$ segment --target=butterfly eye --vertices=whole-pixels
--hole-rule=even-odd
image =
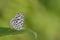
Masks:
[[[24,27],[22,27],[24,23],[24,15],[23,14],[19,14],[18,16],[18,14],[13,18],[11,19],[14,19],[10,21],[12,28],[16,30],[20,30]],[[21,20],[21,18],[22,18],[22,19]]]

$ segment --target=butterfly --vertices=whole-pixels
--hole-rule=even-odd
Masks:
[[[10,24],[11,24],[11,28],[16,29],[14,30],[19,30],[23,29],[24,21],[24,14],[22,13],[18,13],[18,15],[17,13],[15,17],[11,19]]]

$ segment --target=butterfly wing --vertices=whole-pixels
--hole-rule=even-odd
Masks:
[[[20,30],[23,28],[24,20],[24,15],[21,13],[18,14],[13,18],[12,19],[10,22],[11,25],[13,29]]]

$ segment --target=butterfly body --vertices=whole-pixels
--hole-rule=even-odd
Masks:
[[[19,13],[13,18],[12,19],[10,22],[11,25],[13,29],[20,30],[23,28],[24,21],[24,17],[23,13]]]

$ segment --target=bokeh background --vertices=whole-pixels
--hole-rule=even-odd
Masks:
[[[60,40],[60,0],[0,0],[0,40]],[[17,31],[10,28],[11,27],[10,24],[10,20],[18,13],[20,13],[23,12],[25,17],[24,22],[24,28],[27,30]],[[36,36],[35,34],[36,32]]]

